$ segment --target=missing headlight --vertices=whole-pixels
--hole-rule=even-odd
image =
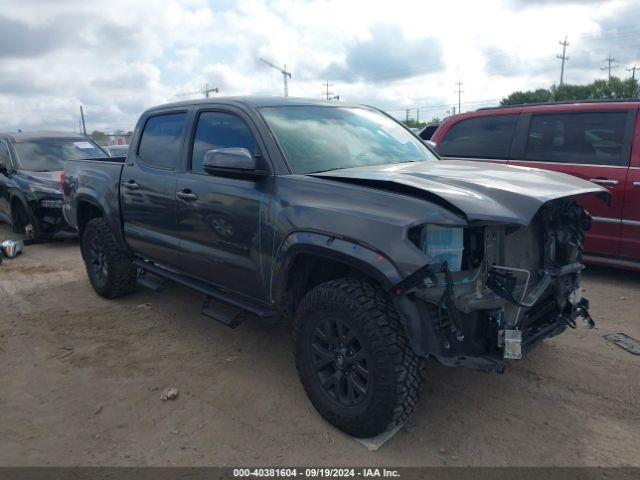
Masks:
[[[444,227],[433,225],[426,225],[422,231],[421,250],[437,262],[442,263],[446,261],[450,271],[455,272],[460,271],[462,266],[462,259],[464,247],[463,232],[463,228],[456,228]]]

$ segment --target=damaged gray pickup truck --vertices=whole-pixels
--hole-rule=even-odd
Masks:
[[[191,287],[205,296],[201,312],[233,328],[248,316],[269,320],[293,320],[297,370],[308,396],[323,417],[346,432],[361,437],[376,435],[403,422],[414,409],[423,384],[424,359],[433,358],[444,364],[499,372],[542,340],[575,326],[579,316],[591,325],[587,301],[580,296],[582,242],[591,218],[575,201],[580,195],[597,195],[607,201],[608,191],[594,184],[556,172],[475,162],[443,161],[406,128],[380,111],[367,107],[302,100],[263,98],[221,98],[164,105],[145,111],[136,126],[128,158],[67,161],[63,179],[65,219],[79,230],[83,257],[92,286],[102,297],[115,298],[133,291],[137,282],[160,291],[170,281]]]

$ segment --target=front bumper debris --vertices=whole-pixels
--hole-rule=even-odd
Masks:
[[[485,370],[502,371],[506,360],[520,359],[543,339],[560,334],[568,328],[576,328],[576,319],[582,318],[590,329],[596,325],[589,313],[589,302],[580,295],[581,271],[585,268],[580,261],[584,231],[588,226],[588,217],[579,206],[570,202],[544,207],[531,225],[520,227],[504,225],[486,225],[482,231],[479,261],[454,272],[450,271],[446,262],[426,264],[397,284],[393,290],[396,305],[404,320],[412,346],[418,355],[433,356],[447,365],[466,366]],[[473,234],[478,238],[478,226]]]

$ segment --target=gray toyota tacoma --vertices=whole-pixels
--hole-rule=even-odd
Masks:
[[[574,201],[581,195],[597,195],[607,202],[608,190],[577,178],[549,171],[474,162],[444,161],[403,125],[374,108],[304,100],[268,98],[220,98],[163,105],[146,111],[138,121],[127,157],[66,161],[63,180],[64,216],[78,230],[89,280],[98,294],[111,299],[130,293],[138,283],[159,291],[176,281],[203,294],[202,313],[233,328],[247,318],[293,321],[296,363],[300,379],[314,407],[331,423],[354,436],[370,437],[404,422],[414,408],[423,385],[424,360],[431,357],[446,365],[498,372],[543,340],[576,325],[579,316],[591,323],[587,301],[580,296],[581,250],[591,217]]]

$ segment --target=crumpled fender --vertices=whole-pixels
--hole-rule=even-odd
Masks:
[[[288,277],[295,258],[302,253],[309,253],[344,263],[365,273],[380,283],[385,290],[390,290],[395,285],[402,280],[400,273],[390,259],[380,252],[358,242],[322,233],[305,231],[296,231],[286,235],[278,250],[269,276],[270,280],[269,289],[271,299],[279,301],[283,295],[288,281]]]

